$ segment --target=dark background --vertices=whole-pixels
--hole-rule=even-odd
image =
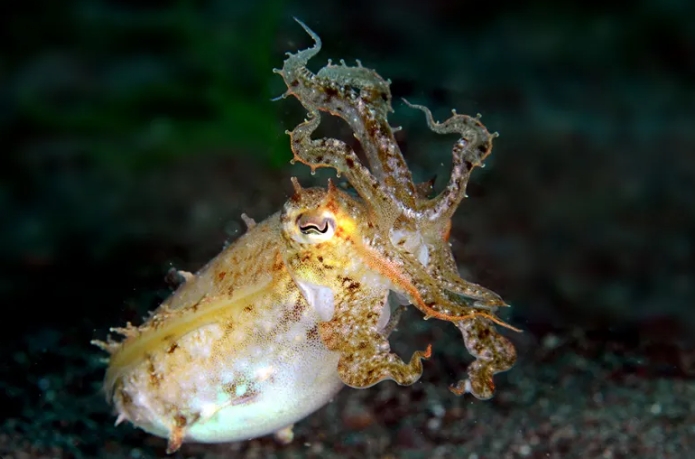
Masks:
[[[103,368],[88,341],[153,309],[170,290],[163,278],[170,267],[195,271],[238,235],[242,228],[242,211],[259,220],[278,210],[289,194],[291,174],[324,185],[326,174],[313,177],[301,166],[289,166],[288,130],[305,116],[296,100],[269,101],[284,91],[281,79],[270,70],[282,65],[283,53],[311,45],[308,37],[291,18],[297,15],[323,38],[324,50],[312,63],[316,71],[330,58],[358,59],[392,81],[395,111],[391,123],[405,128],[397,137],[416,177],[423,181],[436,174],[439,187],[447,179],[452,141],[427,132],[421,113],[406,108],[399,98],[429,105],[440,120],[455,106],[459,113],[481,114],[488,129],[501,133],[485,170],[476,170],[453,226],[454,249],[464,275],[500,293],[513,307],[508,319],[525,331],[520,352],[532,353],[548,337],[582,336],[596,343],[616,343],[620,349],[648,349],[659,377],[692,378],[689,356],[695,325],[695,157],[695,7],[688,1],[543,2],[387,1],[67,1],[31,0],[4,5],[0,21],[0,294],[4,307],[1,384],[6,396],[0,455],[11,458],[17,452],[105,458],[104,437],[123,434],[128,438],[107,451],[115,457],[149,437],[126,427],[108,431],[112,418],[97,391]],[[336,122],[335,135],[349,136]],[[160,442],[150,450],[162,455]]]

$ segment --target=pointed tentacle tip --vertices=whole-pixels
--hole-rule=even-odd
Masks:
[[[292,18],[304,29],[306,33],[310,35],[311,37],[315,42],[315,46],[321,47],[321,41],[318,35],[311,29],[302,21],[296,17]]]
[[[424,106],[419,104],[414,104],[410,102],[405,98],[401,98],[402,100],[408,107],[421,110],[424,111],[428,109]]]
[[[270,99],[271,102],[275,102],[281,100],[286,99],[290,93],[289,92],[288,90],[280,95]],[[282,73],[280,72],[274,72],[280,74],[282,75]]]
[[[430,342],[427,347],[422,356],[424,360],[425,359],[429,359],[431,357],[432,353],[432,345]]]
[[[454,394],[458,396],[464,395],[466,393],[472,393],[472,386],[470,380],[466,379],[460,381],[454,385],[455,384],[449,385],[449,390]]]

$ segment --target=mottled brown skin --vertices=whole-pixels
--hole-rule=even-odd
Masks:
[[[452,117],[441,123],[435,122],[428,108],[405,103],[424,112],[430,129],[439,134],[455,133],[461,136],[452,149],[453,165],[451,177],[445,189],[431,200],[426,197],[431,184],[415,185],[386,117],[392,111],[389,84],[374,71],[360,66],[334,65],[330,63],[316,74],[307,69],[308,60],[319,52],[321,45],[319,37],[300,22],[316,43],[313,47],[288,55],[283,68],[275,71],[283,77],[288,89],[284,96],[295,96],[308,111],[308,119],[289,132],[294,158],[312,168],[330,167],[347,180],[359,195],[362,218],[359,232],[361,261],[374,272],[389,279],[394,290],[402,294],[428,317],[454,322],[461,332],[469,352],[477,359],[469,368],[469,379],[451,388],[456,393],[470,392],[480,399],[490,398],[494,391],[493,374],[510,369],[516,358],[516,351],[510,341],[495,330],[494,323],[516,330],[495,316],[496,309],[506,305],[496,293],[460,278],[448,241],[452,216],[465,195],[466,185],[472,169],[479,166],[491,151],[494,135],[488,132],[478,118],[453,113]],[[372,323],[375,307],[373,302],[362,302],[345,297],[346,310],[337,312],[334,320],[321,326],[323,341],[341,352],[340,377],[349,384],[358,387],[369,385],[390,372],[391,357],[375,358],[382,344],[374,334],[370,340],[356,324]],[[320,125],[322,111],[347,121],[364,150],[369,168],[361,163],[354,151],[342,141],[330,138],[312,139],[311,135]],[[358,385],[354,375],[364,362],[370,362],[359,378],[364,384]],[[364,356],[361,364],[355,359],[356,350]],[[345,243],[354,244],[354,237]]]

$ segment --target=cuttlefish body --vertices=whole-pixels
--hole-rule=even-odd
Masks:
[[[320,38],[302,24],[315,41],[314,47],[289,55],[280,71],[288,89],[284,96],[295,96],[308,110],[309,118],[289,133],[294,159],[314,168],[331,167],[355,189],[356,197],[329,183],[327,188],[303,188],[293,179],[294,193],[280,212],[257,224],[246,218],[250,230],[179,287],[141,326],[114,329],[126,337],[122,342],[96,342],[111,354],[105,381],[106,394],[118,412],[119,420],[127,420],[149,432],[169,439],[168,451],[176,451],[184,440],[214,442],[241,440],[280,431],[290,438],[285,428],[326,404],[343,385],[364,389],[386,379],[407,386],[417,381],[423,372],[422,360],[431,356],[431,347],[414,353],[407,362],[391,352],[387,336],[396,324],[389,305],[389,293],[422,311],[426,317],[450,321],[460,329],[469,352],[477,359],[468,367],[468,377],[450,388],[457,394],[468,392],[481,399],[493,396],[493,374],[509,369],[517,357],[512,343],[495,330],[494,323],[511,328],[494,315],[497,308],[506,305],[495,293],[460,278],[448,241],[452,216],[463,198],[470,173],[492,151],[492,137],[478,119],[456,114],[441,124],[434,121],[426,107],[411,106],[423,110],[433,132],[460,135],[453,149],[453,169],[448,185],[439,195],[429,199],[430,185],[414,183],[386,119],[392,103],[388,83],[369,68],[329,64],[315,75],[306,68],[307,61],[320,50]],[[320,123],[320,111],[344,118],[363,147],[369,167],[361,163],[353,150],[340,140],[310,138]]]

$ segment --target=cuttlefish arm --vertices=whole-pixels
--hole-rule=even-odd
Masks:
[[[511,341],[497,332],[491,322],[483,317],[479,316],[469,320],[454,322],[462,334],[467,350],[476,360],[467,367],[468,379],[462,380],[455,385],[450,387],[451,391],[457,395],[461,395],[465,393],[470,393],[479,399],[488,399],[493,396],[495,388],[493,376],[498,373],[509,370],[515,363],[517,354],[514,346]]]
[[[422,360],[431,357],[431,345],[424,351],[415,351],[409,362],[405,362],[397,355],[391,352],[388,335],[395,324],[392,320],[385,326],[381,325],[383,309],[389,308],[387,297],[366,296],[359,299],[361,308],[354,308],[354,299],[337,306],[335,316],[330,321],[319,323],[319,333],[323,342],[331,350],[339,351],[341,355],[338,364],[337,370],[342,381],[353,388],[366,388],[385,380],[392,380],[401,385],[410,385],[419,380],[423,371]]]
[[[388,125],[387,114],[392,111],[389,83],[372,70],[363,67],[358,63],[357,67],[346,66],[343,61],[339,66],[329,63],[315,75],[306,68],[307,62],[321,50],[321,39],[301,21],[297,21],[312,38],[316,44],[312,47],[287,56],[282,69],[273,70],[283,77],[288,88],[283,97],[291,95],[296,97],[309,112],[310,120],[293,131],[294,137],[304,139],[296,131],[300,128],[304,131],[319,123],[321,110],[343,119],[349,124],[364,150],[372,173],[365,168],[351,172],[353,162],[358,163],[357,156],[348,158],[341,164],[326,163],[318,144],[313,144],[309,150],[297,151],[294,142],[292,146],[296,159],[312,167],[335,167],[338,172],[345,175],[359,193],[358,186],[349,177],[360,182],[379,183],[381,189],[368,192],[363,198],[386,195],[390,198],[385,203],[400,203],[405,208],[411,209],[415,207],[416,190],[412,177],[393,135],[393,129]],[[365,186],[360,186],[363,193]]]
[[[453,300],[446,290],[440,289],[437,280],[428,273],[420,263],[406,255],[394,260],[370,247],[360,246],[361,259],[373,270],[392,280],[395,291],[408,299],[413,305],[424,313],[426,318],[436,318],[454,323],[461,332],[468,351],[476,360],[468,368],[468,379],[460,381],[450,389],[458,395],[469,392],[479,399],[489,399],[494,393],[493,375],[507,370],[512,367],[516,359],[516,350],[509,339],[498,333],[494,326],[496,324],[515,331],[520,331],[497,318],[492,311],[481,310],[479,307],[463,305]]]
[[[460,138],[454,145],[452,152],[453,160],[452,172],[448,183],[444,190],[435,198],[423,202],[419,207],[422,217],[430,221],[451,219],[455,211],[466,194],[466,187],[473,167],[483,167],[483,161],[492,152],[492,139],[498,137],[497,133],[490,134],[480,121],[480,116],[474,117],[457,114],[454,109],[450,118],[441,123],[434,121],[431,111],[425,106],[412,104],[404,99],[406,105],[424,112],[428,127],[437,134],[459,134]]]
[[[439,196],[427,202],[418,213],[409,209],[392,195],[386,192],[381,185],[365,166],[361,164],[355,152],[341,140],[326,138],[312,139],[311,135],[320,125],[320,113],[311,111],[307,120],[289,132],[293,153],[296,159],[314,168],[323,167],[331,167],[344,176],[357,192],[374,208],[392,208],[396,203],[402,212],[412,216],[416,214],[430,223],[436,219],[440,226],[447,225],[453,212],[465,195],[465,187],[474,165],[479,165],[489,152],[491,135],[479,134],[477,138],[470,134],[472,138],[485,139],[485,142],[464,142],[463,137],[454,148],[454,167],[449,185]],[[457,294],[477,299],[480,306],[488,308],[507,305],[494,292],[459,277],[447,241],[441,238],[433,247],[433,259],[441,262],[430,264],[431,270],[435,271],[445,288]],[[432,124],[438,133],[467,131],[468,124],[473,118],[454,115],[455,123]],[[483,154],[479,145],[485,145],[487,153]],[[469,144],[474,148],[463,148]],[[431,121],[431,113],[427,116]]]
[[[391,196],[384,192],[379,183],[364,165],[359,160],[353,149],[340,140],[323,138],[319,139],[312,139],[311,135],[318,128],[321,119],[319,111],[309,111],[308,119],[289,132],[294,159],[306,164],[313,170],[318,168],[329,167],[334,168],[338,174],[344,176],[363,199],[386,206],[391,205]]]
[[[426,221],[434,221],[440,224],[449,222],[455,211],[465,196],[467,184],[473,168],[483,166],[483,161],[492,151],[492,140],[499,134],[489,133],[480,120],[480,116],[474,117],[458,114],[452,110],[452,116],[443,122],[435,122],[431,112],[426,106],[412,104],[406,100],[404,101],[408,106],[420,110],[425,114],[428,127],[437,134],[456,134],[460,136],[452,150],[453,163],[450,179],[444,190],[432,200],[421,200],[419,210],[420,218]],[[428,269],[448,291],[477,300],[475,306],[486,308],[493,308],[507,305],[497,294],[481,286],[465,280],[460,277],[448,243],[448,237],[441,239],[431,238],[431,256],[433,262],[428,265]]]

